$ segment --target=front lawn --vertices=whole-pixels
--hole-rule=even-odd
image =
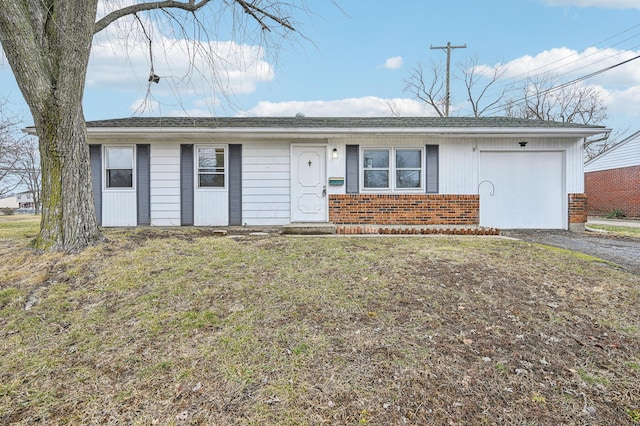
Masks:
[[[640,424],[640,279],[594,258],[533,244],[492,237],[288,237],[271,234],[220,236],[205,228],[106,230],[107,242],[76,255],[34,254],[28,247],[39,226],[34,219],[28,226],[0,223],[0,424],[240,424],[253,425],[382,424]]]

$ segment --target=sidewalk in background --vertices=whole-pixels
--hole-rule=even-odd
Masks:
[[[613,219],[602,218],[598,217],[589,217],[588,219],[587,226],[591,224],[597,225],[614,226],[630,227],[635,228],[640,228],[640,220]]]

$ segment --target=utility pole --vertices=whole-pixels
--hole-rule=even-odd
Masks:
[[[445,109],[445,116],[448,117],[449,115],[450,93],[450,62],[451,50],[456,49],[463,48],[467,48],[466,44],[459,46],[452,46],[449,41],[446,46],[430,46],[430,49],[439,49],[446,50],[447,54],[446,71],[446,86]]]

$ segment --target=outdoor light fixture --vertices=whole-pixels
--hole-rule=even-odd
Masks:
[[[528,142],[523,140],[523,141],[518,142],[518,143],[522,149],[523,148],[527,145]]]
[[[338,157],[338,152],[337,148],[333,148],[332,153],[332,157],[333,159],[337,159]]]

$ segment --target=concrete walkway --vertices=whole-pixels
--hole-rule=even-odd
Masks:
[[[618,226],[625,227],[640,228],[640,220],[615,219],[611,219],[596,217],[588,217],[587,227],[589,224],[611,226]]]

